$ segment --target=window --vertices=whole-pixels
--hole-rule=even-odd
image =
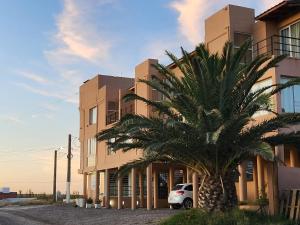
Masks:
[[[91,138],[87,140],[87,148],[88,152],[87,156],[88,160],[88,167],[91,166],[95,166],[96,156],[96,138]]]
[[[123,193],[122,193],[123,195],[121,196],[126,197],[130,197],[131,195],[131,176],[127,175],[124,175],[122,179],[122,185]]]
[[[272,78],[270,78],[260,81],[253,85],[252,89],[251,90],[252,93],[261,89],[268,86],[272,85]],[[262,110],[257,112],[252,116],[255,117],[265,115],[269,113],[270,112]],[[267,90],[264,92],[267,93],[271,91],[271,88]],[[271,105],[267,108],[272,109],[272,102],[271,100]]]
[[[300,112],[300,85],[296,85],[285,89],[281,91],[281,104],[282,112]],[[289,81],[289,80],[293,78],[283,77],[281,79],[281,83],[285,83]]]
[[[97,107],[94,107],[90,109],[89,112],[89,123],[90,125],[98,123],[97,122]]]
[[[240,48],[245,42],[251,40],[252,38],[250,34],[235,32],[234,35],[234,42],[233,40],[234,45],[234,49],[236,50]],[[252,47],[250,47],[247,52],[246,56],[245,57],[243,60],[244,63],[250,62],[252,59]]]
[[[158,175],[157,180],[158,178],[158,184],[157,182],[158,188],[158,199],[167,199],[168,197],[168,173],[166,172],[159,172]]]
[[[89,175],[90,183],[91,190],[94,191],[96,190],[96,175],[97,174],[93,173]]]
[[[246,173],[246,177],[247,181],[253,181],[253,161],[249,161],[247,162]]]
[[[184,190],[191,191],[193,191],[193,186],[191,185],[187,185],[189,186],[186,186]]]
[[[286,54],[292,57],[300,58],[300,21],[297,22],[288,26],[284,28],[280,31],[281,41],[280,39],[281,48],[281,52],[282,54]]]

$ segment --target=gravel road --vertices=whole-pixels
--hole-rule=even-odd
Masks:
[[[160,220],[180,212],[182,210],[159,209],[148,211],[144,209],[138,209],[133,211],[129,209],[115,210],[117,209],[90,209],[76,208],[69,206],[54,206],[17,206],[0,208],[0,225],[103,225],[131,225],[158,224]]]

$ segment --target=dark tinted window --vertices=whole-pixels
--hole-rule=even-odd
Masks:
[[[177,190],[181,190],[184,185],[176,185],[173,189],[174,191]]]
[[[184,190],[191,191],[193,191],[193,189],[192,185],[187,185],[189,186],[186,186]]]

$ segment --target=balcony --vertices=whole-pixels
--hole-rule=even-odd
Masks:
[[[254,57],[261,54],[269,54],[277,56],[280,55],[287,55],[287,56],[300,59],[300,39],[292,37],[276,35],[274,35],[260,41],[253,45],[253,55]]]
[[[118,121],[119,119],[119,115],[118,111],[109,111],[106,117],[106,125],[108,125]]]

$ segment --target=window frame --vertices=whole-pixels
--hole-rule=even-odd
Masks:
[[[93,125],[97,123],[98,112],[98,108],[99,107],[95,106],[89,109],[89,125]],[[94,117],[95,115],[95,119]]]
[[[281,32],[286,29],[288,29],[288,36],[287,38],[289,39],[288,43],[289,41],[288,49],[289,53],[288,56],[291,57],[296,58],[300,58],[300,57],[293,56],[293,53],[291,47],[292,49],[291,37],[292,39],[291,32],[291,26],[296,25],[294,24],[300,23],[300,19],[294,22],[282,27],[282,28],[279,29],[280,43],[280,53],[283,54],[282,45],[282,37]],[[296,53],[299,54],[300,56],[300,53]],[[300,42],[300,37],[299,40]]]

